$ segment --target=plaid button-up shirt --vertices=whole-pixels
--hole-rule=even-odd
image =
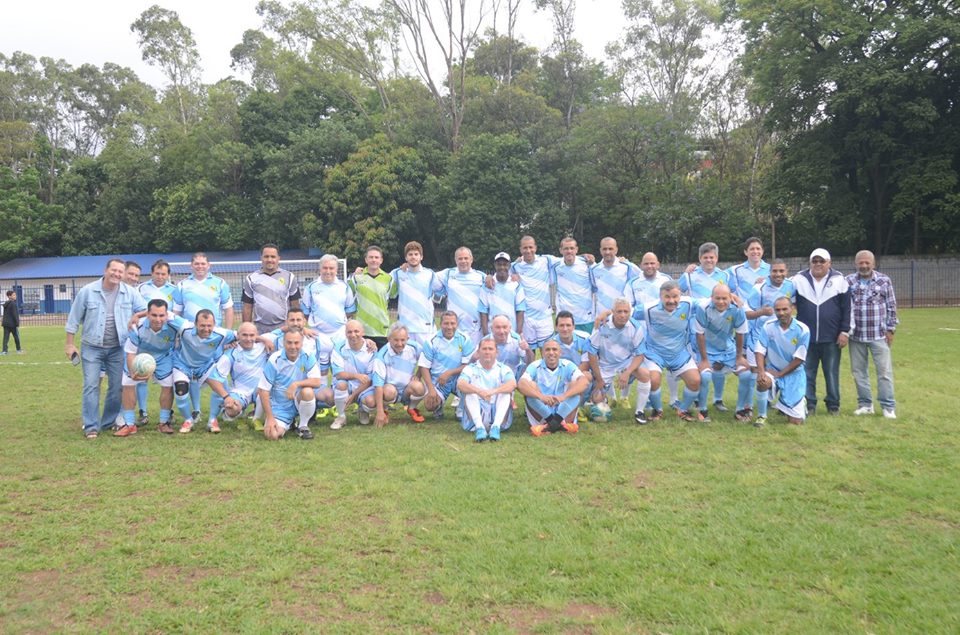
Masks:
[[[894,331],[898,322],[894,290],[890,278],[884,274],[874,271],[869,279],[862,281],[857,273],[851,274],[846,277],[850,290],[853,327],[852,339],[859,341],[873,341],[883,339],[886,333]]]

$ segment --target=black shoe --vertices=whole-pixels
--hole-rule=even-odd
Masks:
[[[314,435],[311,430],[307,427],[302,427],[304,428],[299,428],[297,433],[300,439],[305,440],[310,440],[314,438]]]
[[[642,425],[646,425],[648,422],[643,411],[636,411],[635,414],[635,423]]]
[[[727,408],[723,402],[718,400],[714,402],[714,407],[716,411],[721,412],[728,412],[729,409]]]
[[[139,426],[146,426],[149,422],[149,418],[147,412],[143,411],[144,410],[139,410],[139,418],[137,424]]]
[[[199,419],[201,412],[198,410],[193,410],[191,414],[191,420],[195,422],[199,421]]]

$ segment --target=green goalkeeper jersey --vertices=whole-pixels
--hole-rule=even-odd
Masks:
[[[388,331],[390,320],[388,309],[388,303],[392,282],[392,277],[382,269],[375,277],[365,269],[350,278],[348,283],[355,295],[357,307],[356,318],[364,327],[365,335],[369,337],[385,337]]]

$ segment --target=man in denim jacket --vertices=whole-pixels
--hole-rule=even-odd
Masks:
[[[100,431],[113,425],[119,413],[121,404],[121,382],[124,356],[122,347],[127,337],[128,324],[135,314],[146,310],[145,300],[136,289],[122,282],[124,274],[124,261],[110,258],[100,280],[85,285],[76,295],[67,320],[65,354],[69,360],[78,354],[82,363],[83,381],[82,414],[84,435],[89,439],[96,438]],[[105,367],[108,384],[102,416],[100,410],[100,367]],[[78,351],[74,341],[75,335],[82,326],[82,350]]]

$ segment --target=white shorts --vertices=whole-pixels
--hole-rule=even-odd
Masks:
[[[529,345],[531,349],[539,349],[544,341],[554,334],[554,325],[552,319],[548,318],[537,320],[532,320],[525,317],[522,336]]]
[[[694,360],[690,359],[677,370],[668,370],[664,373],[664,371],[659,364],[646,357],[641,366],[652,373],[656,373],[665,374],[676,379],[680,379],[681,375],[689,370],[698,370],[698,366]]]
[[[172,387],[174,380],[173,373],[172,373],[161,379],[157,379],[155,375],[151,376],[152,383],[153,383],[162,387]],[[149,380],[135,380],[125,372],[122,375],[122,386],[135,386],[139,384],[145,383]]]
[[[182,382],[188,382],[194,381],[202,385],[206,382],[215,366],[211,365],[199,378],[195,379],[187,375],[177,368],[174,369],[171,375],[173,383]]]

